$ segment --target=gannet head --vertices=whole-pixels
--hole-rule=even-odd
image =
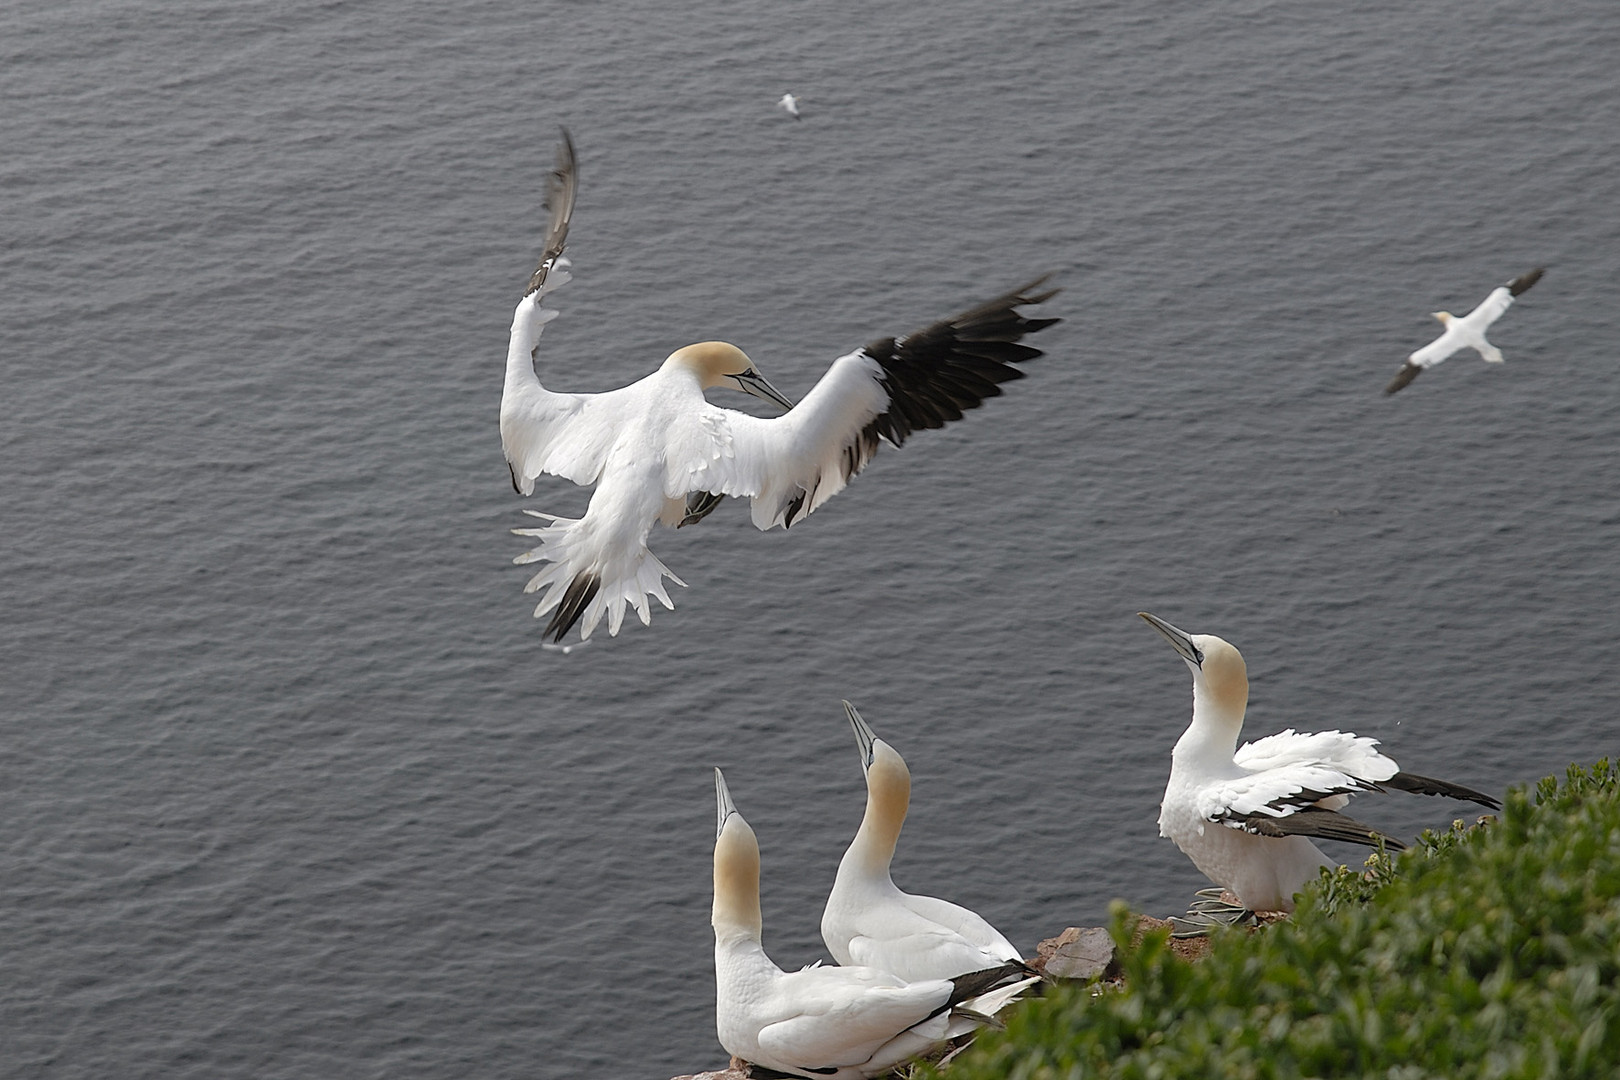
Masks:
[[[1450,322],[1454,319],[1453,315],[1447,311],[1439,311],[1431,313],[1433,318],[1440,322],[1443,326],[1449,326]]]
[[[716,767],[717,835],[713,858],[714,895],[711,920],[717,939],[745,937],[758,941],[763,931],[759,895],[759,877],[760,859],[757,839],[753,831],[734,806],[721,771]]]
[[[737,390],[779,405],[784,409],[791,409],[794,403],[769,383],[743,351],[732,344],[719,341],[708,341],[687,346],[672,353],[665,361],[664,367],[682,367],[694,373],[703,388],[724,387]]]
[[[1138,615],[1161,633],[1192,670],[1194,682],[1195,714],[1201,704],[1213,711],[1217,717],[1241,723],[1247,700],[1248,686],[1245,663],[1239,650],[1223,639],[1212,635],[1191,635],[1149,613],[1139,611]]]
[[[911,780],[908,768],[902,756],[887,743],[877,738],[850,702],[844,701],[844,706],[856,737],[868,790],[867,808],[859,831],[873,848],[873,857],[884,863],[891,857],[909,807]]]

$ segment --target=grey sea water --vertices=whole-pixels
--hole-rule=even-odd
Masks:
[[[1189,702],[1186,669],[1134,611],[1230,638],[1251,665],[1250,733],[1338,726],[1377,736],[1405,767],[1495,790],[1616,751],[1620,388],[1620,10],[1607,0],[1305,6],[1281,3],[493,3],[20,1],[0,8],[0,357],[5,415],[0,425],[0,1075],[23,1077],[663,1077],[716,1064],[708,913],[714,765],[761,838],[767,948],[786,967],[820,958],[819,906],[861,811],[862,778],[838,699],[848,697],[909,760],[916,783],[896,880],[977,908],[1025,948],[1068,925],[1101,921],[1113,897],[1159,915],[1180,909],[1202,878],[1156,831],[1157,801]],[[586,493],[556,481],[525,502],[509,488],[495,425],[507,321],[540,246],[542,181],[563,123],[582,155],[570,284],[542,349],[541,377],[555,389],[598,391],[641,377],[679,344],[732,339],[793,396],[854,345],[916,328],[1047,270],[1064,286],[1030,376],[962,423],[881,454],[862,478],[793,533],[757,534],[738,504],[653,546],[685,581],[675,610],[569,655],[541,650],[515,556],[521,506],[575,513]],[[1536,264],[1550,270],[1494,330],[1506,365],[1459,356],[1387,400],[1380,389],[1435,323]],[[1468,811],[1454,803],[1392,797],[1364,802],[1358,817],[1409,833]],[[786,90],[801,97],[802,122],[774,107]]]

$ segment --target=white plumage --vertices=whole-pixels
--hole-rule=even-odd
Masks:
[[[1174,842],[1210,880],[1235,894],[1243,905],[1254,910],[1293,910],[1293,896],[1323,867],[1334,865],[1308,837],[1401,848],[1403,844],[1339,813],[1353,793],[1393,789],[1472,800],[1496,809],[1495,799],[1471,789],[1401,771],[1395,761],[1379,752],[1374,739],[1337,731],[1302,734],[1290,729],[1238,747],[1248,695],[1246,668],[1239,650],[1217,636],[1188,634],[1146,612],[1138,613],[1168,640],[1193,672],[1193,720],[1173,749],[1171,771],[1161,806],[1160,833]]]
[[[1396,376],[1386,388],[1386,394],[1393,394],[1407,385],[1427,368],[1434,367],[1462,348],[1474,348],[1486,362],[1502,363],[1502,353],[1486,339],[1485,332],[1513,303],[1514,298],[1531,288],[1543,276],[1544,268],[1537,268],[1493,290],[1482,303],[1467,315],[1459,318],[1446,311],[1434,312],[1433,316],[1446,328],[1441,336],[1429,344],[1413,352]]]
[[[843,857],[823,913],[821,929],[827,947],[839,964],[871,966],[910,980],[947,978],[1021,962],[1020,952],[979,914],[942,899],[905,893],[893,884],[890,866],[909,803],[910,775],[902,756],[876,736],[848,701],[843,703],[856,736],[868,790],[866,809],[858,832]]]
[[[809,967],[789,973],[779,968],[763,951],[759,893],[759,851],[756,836],[733,804],[721,772],[715,771],[718,824],[714,856],[714,899],[712,915],[715,943],[717,1036],[724,1050],[746,1061],[797,1076],[848,1079],[877,1076],[975,1029],[1006,1005],[1030,980],[987,990],[997,979],[974,976],[909,982],[891,973],[867,967]]]
[[[662,577],[684,584],[646,548],[652,526],[696,524],[727,495],[752,498],[754,523],[761,530],[794,524],[841,490],[875,453],[881,440],[897,445],[916,430],[941,426],[1000,392],[998,384],[1023,375],[1013,364],[1036,358],[1040,351],[1017,341],[1058,320],[1023,318],[1015,308],[1044,301],[1056,290],[1037,292],[1039,280],[905,338],[880,340],[839,358],[797,407],[767,382],[743,351],[725,342],[704,342],[674,351],[656,372],[629,386],[601,394],[556,393],[543,386],[533,367],[541,332],[556,313],[540,302],[569,278],[564,250],[578,180],[575,155],[566,131],[546,197],[551,217],[543,257],[513,315],[500,416],[502,439],[514,486],[524,496],[532,493],[537,476],[549,473],[596,489],[584,517],[574,520],[527,510],[548,523],[544,527],[513,531],[541,542],[515,562],[549,564],[531,578],[526,591],[544,590],[534,614],[554,613],[545,633],[558,641],[578,622],[585,639],[606,615],[611,635],[619,631],[627,605],[650,623],[649,596],[672,608]],[[790,410],[767,420],[710,405],[703,391],[718,387],[741,390]]]
[[[795,119],[801,119],[797,98],[791,93],[785,93],[778,102],[779,107],[781,107]]]

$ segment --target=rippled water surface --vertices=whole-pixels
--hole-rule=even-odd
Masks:
[[[1156,804],[1189,703],[1186,668],[1133,613],[1145,609],[1243,648],[1253,683],[1250,732],[1341,725],[1380,738],[1404,766],[1495,790],[1616,751],[1620,378],[1620,14],[1608,0],[1364,4],[1332,16],[1282,3],[587,4],[25,1],[0,10],[0,324],[4,342],[0,594],[0,1074],[24,1077],[663,1077],[716,1064],[708,912],[714,764],[762,839],[767,947],[785,967],[820,958],[819,906],[861,811],[861,773],[838,699],[848,697],[911,762],[915,796],[895,876],[979,909],[1020,944],[1102,918],[1114,896],[1157,914],[1179,909],[1203,879],[1155,830]],[[654,545],[689,586],[653,622],[567,655],[543,650],[514,566],[521,506],[576,513],[585,493],[557,480],[525,502],[510,491],[495,426],[507,321],[540,246],[543,179],[562,123],[580,146],[581,192],[570,243],[577,271],[542,348],[541,375],[553,389],[603,390],[641,376],[677,346],[709,337],[737,341],[786,393],[801,396],[839,352],[928,322],[1049,269],[1064,287],[1030,377],[962,423],[909,441],[793,533],[757,534],[737,504]],[[1495,285],[1538,264],[1551,269],[1494,330],[1507,365],[1459,356],[1391,399],[1379,393],[1406,353],[1437,333],[1430,310],[1466,311]],[[1464,811],[1455,804],[1390,796],[1357,816],[1409,832]],[[774,107],[788,89],[802,98],[802,122]]]

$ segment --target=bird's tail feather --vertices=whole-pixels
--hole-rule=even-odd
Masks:
[[[554,613],[542,636],[558,642],[578,623],[581,640],[586,640],[606,614],[610,637],[619,633],[627,605],[635,610],[643,625],[650,624],[649,596],[657,598],[668,610],[675,607],[661,581],[665,576],[684,588],[685,584],[640,542],[630,550],[606,550],[593,534],[591,518],[571,519],[526,509],[524,513],[549,522],[545,527],[511,530],[517,535],[538,538],[542,543],[514,559],[514,564],[547,563],[525,586],[526,594],[546,589],[534,611],[535,618]]]

